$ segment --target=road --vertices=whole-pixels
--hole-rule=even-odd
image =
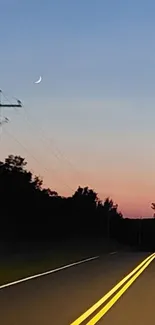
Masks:
[[[101,256],[97,259],[48,275],[25,282],[9,287],[0,290],[0,324],[5,325],[74,325],[82,324],[83,325],[93,325],[97,323],[99,325],[109,325],[113,324],[118,325],[138,325],[144,324],[155,325],[155,314],[154,310],[155,298],[155,260],[152,261],[144,271],[112,307],[105,313],[101,319],[96,322],[90,322],[103,308],[107,308],[107,304],[110,300],[106,301],[94,313],[81,323],[76,321],[79,317],[104,296],[117,284],[139,264],[151,254],[147,253],[127,253],[108,254]]]

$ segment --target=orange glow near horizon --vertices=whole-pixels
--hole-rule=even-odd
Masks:
[[[130,130],[126,132],[124,126],[124,134],[112,129],[111,133],[108,129],[102,130],[102,125],[98,127],[98,121],[96,122],[96,132],[90,129],[86,131],[84,129],[78,133],[74,133],[73,126],[71,128],[63,121],[52,126],[52,133],[57,135],[57,139],[50,143],[50,136],[42,137],[38,131],[29,126],[29,129],[24,119],[22,126],[22,130],[17,128],[21,122],[21,116],[19,115],[6,128],[14,137],[9,136],[3,132],[2,137],[2,141],[3,145],[1,153],[1,160],[11,154],[18,154],[25,158],[28,163],[27,169],[32,170],[33,174],[39,175],[43,177],[45,187],[50,187],[61,195],[67,196],[72,195],[78,186],[87,186],[93,189],[97,192],[100,199],[103,200],[107,197],[111,197],[125,217],[151,217],[153,213],[151,206],[155,196],[155,182],[154,167],[155,155],[152,141],[152,135],[150,130],[144,137],[142,130],[131,132]],[[50,135],[50,128],[46,119],[47,131]],[[59,153],[56,148],[60,148]],[[118,115],[115,114],[115,120]]]
[[[110,197],[114,202],[118,204],[118,210],[121,211],[124,217],[129,217],[133,218],[138,217],[152,217],[153,211],[151,208],[151,204],[153,201],[153,186],[147,186],[146,182],[144,188],[142,182],[140,184],[136,183],[130,179],[119,179],[118,183],[114,181],[116,180],[107,179],[103,176],[97,179],[97,175],[92,176],[92,173],[85,172],[84,175],[85,182],[80,182],[80,178],[77,178],[77,176],[71,177],[70,173],[65,172],[65,179],[70,188],[68,188],[61,182],[57,180],[56,182],[52,182],[51,178],[46,178],[45,176],[44,183],[45,186],[49,186],[53,189],[54,183],[55,185],[54,189],[61,195],[65,196],[69,196],[73,194],[76,189],[80,186],[82,187],[87,186],[93,189],[98,193],[98,197],[103,201],[106,197]]]

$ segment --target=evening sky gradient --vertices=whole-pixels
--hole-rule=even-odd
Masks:
[[[155,1],[132,0],[128,1],[120,0],[53,0],[45,1],[0,0],[0,9],[1,13],[0,24],[1,35],[0,44],[0,87],[10,101],[15,102],[14,96],[18,98],[24,103],[24,109],[16,111],[5,110],[4,115],[11,119],[3,130],[0,144],[1,148],[1,160],[11,153],[23,155],[29,163],[29,166],[34,172],[43,176],[45,184],[63,195],[70,195],[79,185],[83,186],[88,185],[98,192],[101,200],[110,195],[118,204],[125,216],[137,217],[144,216],[148,217],[153,215],[149,204],[155,200],[155,48]],[[39,86],[33,83],[41,74],[43,78]]]

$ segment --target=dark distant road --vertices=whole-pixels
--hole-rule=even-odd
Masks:
[[[101,256],[97,259],[48,275],[2,289],[0,289],[0,324],[5,325],[74,325],[82,324],[83,325],[92,325],[97,324],[102,325],[139,325],[144,324],[155,325],[155,259],[150,264],[144,271],[111,308],[107,311],[109,307],[108,303],[111,304],[111,299],[116,300],[115,296],[122,287],[100,306],[94,313],[81,323],[76,320],[85,312],[104,296],[117,284],[151,254],[147,253],[123,253],[109,254]],[[99,312],[104,315],[99,319]]]

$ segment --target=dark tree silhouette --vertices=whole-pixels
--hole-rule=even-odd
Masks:
[[[155,203],[153,203],[152,202],[151,207],[155,212]],[[155,213],[154,211],[153,218],[155,218]]]
[[[88,188],[87,186],[83,188],[79,186],[75,192],[71,197],[61,197],[55,190],[48,188],[44,188],[42,179],[36,175],[33,175],[30,171],[26,169],[27,163],[24,158],[19,156],[9,155],[4,162],[0,162],[0,223],[1,227],[0,240],[7,243],[9,247],[20,247],[23,240],[25,243],[34,242],[50,243],[69,240],[76,237],[80,241],[89,238],[95,240],[95,238],[115,238],[117,241],[134,246],[140,245],[148,249],[155,249],[155,224],[154,219],[150,220],[141,220],[141,224],[138,219],[132,220],[123,218],[123,215],[118,210],[118,205],[114,204],[113,200],[108,197],[103,201],[100,200],[97,193],[92,189]],[[155,210],[155,203],[152,203],[152,209]]]

